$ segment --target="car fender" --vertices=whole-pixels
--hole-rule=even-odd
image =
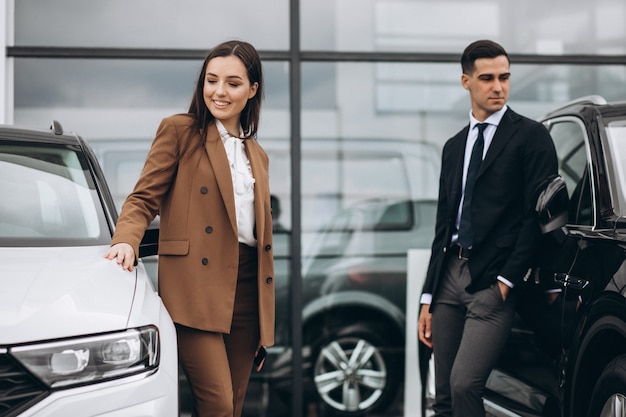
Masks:
[[[316,299],[303,308],[302,314],[302,318],[304,325],[316,317],[323,314],[327,314],[332,311],[341,308],[355,308],[355,307],[367,309],[374,311],[389,319],[400,332],[404,335],[405,325],[405,314],[395,305],[386,299],[375,294],[358,291],[344,291],[342,292],[329,294]]]
[[[581,323],[575,335],[575,339],[568,358],[569,377],[565,387],[569,391],[566,415],[577,416],[585,416],[589,405],[590,395],[600,375],[607,364],[616,356],[626,353],[626,300],[620,293],[606,291],[601,294],[589,305],[579,323]]]

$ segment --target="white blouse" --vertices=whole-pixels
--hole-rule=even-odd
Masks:
[[[254,236],[255,217],[254,206],[254,186],[255,180],[252,174],[250,163],[245,150],[244,139],[234,137],[228,132],[220,121],[216,119],[216,124],[225,148],[229,162],[233,186],[239,242],[254,247],[258,244]],[[241,129],[239,134],[243,136]]]

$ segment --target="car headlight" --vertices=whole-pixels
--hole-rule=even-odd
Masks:
[[[144,327],[119,332],[68,339],[10,348],[9,353],[31,372],[51,388],[66,387],[85,384],[89,384],[155,370],[159,363],[159,347],[158,330],[154,327]]]

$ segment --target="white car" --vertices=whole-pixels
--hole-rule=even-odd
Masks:
[[[56,121],[50,130],[19,129],[12,126],[0,126],[0,417],[26,416],[49,417],[122,416],[169,417],[178,416],[178,365],[174,325],[149,279],[141,261],[132,272],[123,271],[117,263],[103,259],[115,226],[117,212],[100,168],[91,150],[78,135],[64,133]],[[154,254],[157,233],[151,233],[152,243],[142,255]]]

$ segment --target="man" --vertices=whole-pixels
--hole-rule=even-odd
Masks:
[[[538,185],[547,177],[558,172],[556,154],[550,135],[541,124],[519,115],[507,106],[510,76],[510,61],[507,53],[499,44],[488,40],[480,40],[468,45],[462,56],[462,85],[469,93],[471,105],[470,123],[446,143],[443,149],[436,224],[431,257],[421,298],[422,305],[418,325],[419,340],[434,350],[436,395],[434,408],[436,416],[472,417],[485,415],[482,396],[487,377],[498,359],[510,331],[515,309],[516,287],[521,286],[531,266],[539,230],[532,208],[533,196]],[[475,161],[470,161],[476,142]]]
[[[288,231],[282,224],[279,219],[282,213],[280,200],[274,194],[270,194],[270,202],[272,222],[272,230],[274,234],[281,233],[288,233]]]

